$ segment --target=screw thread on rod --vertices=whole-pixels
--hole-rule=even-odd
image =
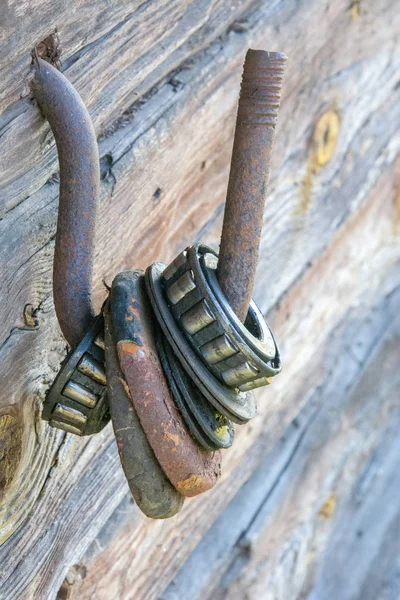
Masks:
[[[219,255],[218,278],[222,290],[235,313],[242,322],[245,320],[252,295],[259,251],[267,186],[269,178],[271,158],[280,103],[281,92],[286,56],[282,53],[253,50],[248,50],[245,60],[238,109],[231,165]]]

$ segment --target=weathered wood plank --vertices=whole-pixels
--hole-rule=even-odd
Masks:
[[[279,339],[286,340],[283,351],[286,361],[281,390],[277,384],[273,390],[276,395],[263,394],[266,404],[259,403],[262,419],[252,424],[252,431],[241,430],[238,445],[227,454],[224,465],[225,475],[228,469],[231,475],[226,483],[229,493],[221,489],[223,484],[211,494],[206,519],[208,529],[211,519],[210,514],[223,493],[225,502],[232,491],[245,481],[266,450],[274,446],[290,421],[290,417],[294,418],[301,407],[317,398],[326,385],[331,397],[340,397],[337,393],[333,371],[337,371],[336,377],[343,378],[342,385],[351,386],[352,379],[374,348],[374,333],[378,336],[398,309],[398,293],[392,299],[390,289],[382,282],[371,288],[371,282],[376,281],[377,271],[362,255],[362,242],[373,239],[367,222],[374,229],[382,214],[382,204],[366,218],[366,214],[354,218],[352,225],[348,224],[346,234],[340,235],[304,279],[297,284],[283,301],[273,321],[274,327],[279,329]],[[161,536],[158,530],[146,530],[146,545],[151,537],[157,546],[146,562],[137,556],[138,546],[144,538],[137,538],[137,525],[125,524],[113,542],[91,562],[85,579],[75,592],[77,598],[90,598],[93,593],[99,598],[107,598],[116,579],[120,581],[120,598],[140,597],[157,599],[174,570],[173,562],[179,566],[190,544],[202,536],[204,521],[197,506],[197,513],[181,522],[179,516],[176,524],[166,524]],[[348,318],[353,318],[347,337],[342,338],[344,328],[350,324],[346,321],[347,300],[355,307]],[[306,376],[301,375],[303,365],[314,364],[315,372]],[[232,462],[232,454],[239,450],[243,454],[240,466]],[[138,580],[138,570],[154,574],[151,579]],[[387,196],[388,187],[378,185],[380,201]],[[360,325],[371,320],[369,334],[365,333]],[[391,262],[385,251],[386,258],[376,260],[380,266]],[[344,323],[336,320],[339,312],[335,302],[341,307]],[[353,263],[349,272],[350,256],[360,262]],[[399,287],[399,279],[395,276],[395,288]],[[377,309],[385,295],[390,303],[383,299],[381,309]],[[390,218],[383,230],[391,227]],[[341,361],[347,364],[346,371],[341,366]],[[164,558],[164,551],[169,555],[169,561]],[[368,279],[361,273],[368,270]],[[150,553],[151,541],[145,550]],[[309,290],[314,290],[311,299]]]
[[[400,324],[398,320],[380,351],[372,354],[369,366],[356,387],[350,394],[338,395],[334,388],[325,399],[325,406],[310,428],[276,488],[269,497],[240,541],[237,556],[217,590],[209,597],[221,599],[264,598],[307,598],[314,600],[365,598],[397,598],[398,594],[385,596],[388,570],[395,568],[400,554],[400,541],[394,536],[400,518],[398,454],[400,447],[398,432],[400,421],[399,403],[400,381],[398,366],[400,355]],[[386,566],[381,559],[381,549],[386,546]]]
[[[29,26],[21,37],[21,6],[3,5],[0,17],[9,26],[2,29],[0,64],[5,75],[0,88],[1,108],[4,112],[1,124],[0,154],[1,158],[0,181],[1,196],[0,215],[41,187],[57,169],[56,152],[47,128],[29,100],[29,81],[32,77],[30,53],[35,45],[56,29],[61,45],[66,73],[77,88],[88,107],[98,134],[102,134],[108,126],[147,91],[167,77],[171,72],[222,33],[250,3],[250,0],[238,0],[235,4],[210,0],[158,0],[154,2],[119,2],[111,4],[105,1],[75,2],[73,7],[62,2],[39,2],[29,3]]]
[[[243,43],[244,36],[238,34],[215,56],[216,49],[195,68],[181,74],[191,78],[179,93],[166,86],[146,104],[131,124],[121,128],[101,144],[105,179],[99,233],[99,249],[96,273],[97,290],[101,288],[101,281],[128,264],[146,264],[154,258],[169,257],[187,241],[191,241],[208,220],[210,212],[220,207],[224,195],[239,71],[238,51],[250,43],[250,36]],[[275,176],[272,184],[273,192],[266,213],[266,231],[260,270],[260,288],[265,286],[262,275],[268,261],[268,270],[272,269],[269,295],[262,300],[265,307],[272,304],[334,233],[338,223],[354,210],[379,173],[382,163],[389,160],[399,145],[391,124],[398,119],[398,95],[390,93],[395,83],[396,69],[389,67],[378,80],[382,64],[390,60],[390,52],[385,49],[375,64],[367,60],[347,74],[341,74],[334,88],[330,79],[325,90],[321,84],[317,106],[312,115],[305,101],[300,114],[294,94],[284,101],[277,144]],[[29,258],[50,241],[55,232],[56,186],[49,185],[14,210],[3,226],[2,248],[12,244],[3,264],[2,280],[7,287],[9,301],[3,322],[2,338],[9,335],[10,325],[21,326],[22,294],[29,300],[36,300],[40,279],[32,270]],[[331,104],[336,96],[352,93],[353,71],[379,88],[377,93],[366,87],[363,94],[375,100],[346,108],[345,117],[349,121],[340,132],[339,145],[332,161],[314,175],[315,183],[304,212],[304,179],[307,175],[307,147],[310,142],[310,132],[324,105]],[[301,133],[293,141],[293,151],[284,144],[292,129]],[[314,82],[311,76],[307,82],[307,92],[313,94]],[[165,152],[167,136],[174,140],[174,146]],[[386,119],[382,119],[380,107],[384,100],[387,111]],[[182,173],[180,156],[186,155],[185,169]],[[226,81],[214,82],[218,70]],[[295,110],[301,123],[288,115]],[[186,124],[193,133],[187,140]],[[210,95],[211,82],[218,88]],[[157,190],[161,190],[161,197],[153,198]],[[18,241],[26,239],[26,250]],[[18,271],[20,278],[15,278],[14,271]],[[15,297],[21,298],[21,302],[14,302]],[[332,191],[334,175],[336,187]],[[228,119],[230,129],[224,126]]]
[[[53,597],[69,565],[74,565],[125,496],[125,486],[110,430],[87,442],[49,430],[39,419],[40,402],[57,368],[65,347],[55,320],[51,294],[51,265],[57,206],[57,181],[44,184],[56,170],[55,152],[47,126],[27,99],[26,78],[31,47],[48,33],[53,20],[65,23],[59,34],[66,51],[64,68],[89,105],[99,133],[110,126],[100,145],[103,180],[95,275],[97,305],[104,296],[103,277],[108,281],[121,269],[168,258],[200,235],[217,244],[226,184],[241,64],[247,45],[281,49],[290,55],[280,119],[256,295],[265,311],[281,300],[273,319],[286,359],[285,372],[265,395],[269,403],[256,423],[241,431],[234,449],[226,455],[224,480],[213,494],[190,503],[175,523],[157,524],[145,521],[135,510],[118,548],[113,545],[93,563],[105,575],[97,582],[91,569],[83,590],[108,597],[120,574],[120,598],[134,593],[155,599],[199,539],[260,461],[261,454],[272,445],[330,371],[317,351],[353,304],[359,303],[364,312],[398,284],[399,218],[396,161],[400,140],[393,124],[399,121],[398,50],[395,46],[399,15],[392,3],[380,0],[354,20],[346,2],[271,3],[236,3],[233,13],[229,2],[207,3],[208,13],[197,16],[203,2],[159,3],[165,23],[179,13],[176,47],[170,37],[155,40],[160,29],[153,3],[96,3],[96,9],[86,1],[65,7],[55,3],[44,3],[39,23],[35,16],[10,50],[16,86],[8,85],[10,105],[2,116],[4,124],[0,144],[5,176],[2,200],[9,209],[0,222],[0,382],[0,407],[7,407],[0,425],[6,424],[9,407],[22,410],[15,452],[25,449],[19,472],[0,504],[1,536],[4,540],[35,505],[31,517],[0,550],[5,593],[27,598]],[[27,303],[39,309],[40,330],[27,330],[22,311]],[[10,483],[14,474],[5,460],[0,462],[1,480]],[[336,148],[330,125],[332,113],[339,116],[339,133]],[[238,17],[243,22],[218,41],[212,41]],[[335,151],[326,164],[321,164],[320,154],[331,144]],[[157,565],[154,587],[145,577],[154,560]],[[306,378],[301,371],[312,360],[317,372]],[[26,8],[24,4],[9,17],[13,25]],[[4,557],[21,556],[18,567]],[[315,126],[323,115],[324,135]],[[103,70],[110,79],[110,90],[100,74]],[[186,539],[196,521],[196,536]],[[135,72],[142,63],[144,79]],[[84,40],[85,18],[88,38]],[[122,119],[114,121],[128,107]]]
[[[351,311],[336,332],[334,343],[329,350],[329,362],[335,367],[286,432],[284,436],[237,494],[200,542],[162,596],[162,600],[196,600],[200,598],[347,598],[381,598],[383,579],[382,554],[378,545],[371,545],[367,523],[364,531],[360,526],[360,520],[370,519],[374,522],[376,538],[385,535],[387,571],[394,565],[400,550],[396,529],[390,534],[387,527],[391,514],[400,515],[400,497],[393,496],[396,465],[395,453],[400,445],[396,431],[400,414],[396,397],[400,383],[398,371],[400,322],[396,315],[400,293],[398,289],[396,296],[386,297],[363,322],[357,310]],[[379,514],[382,497],[388,508],[384,519]],[[364,592],[369,580],[373,581],[374,595]],[[379,478],[379,468],[385,468],[385,478]],[[384,452],[393,453],[391,465]],[[350,570],[352,555],[358,563]],[[357,578],[357,586],[349,584]],[[346,451],[337,451],[340,444]],[[347,564],[339,565],[344,558]]]

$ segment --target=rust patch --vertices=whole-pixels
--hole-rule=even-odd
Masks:
[[[353,21],[354,21],[358,20],[361,14],[361,1],[359,0],[352,0],[350,7],[350,13]]]
[[[166,432],[164,435],[165,439],[172,440],[176,446],[178,446],[180,442],[180,439],[178,435]]]
[[[176,490],[180,481],[186,481],[183,493],[187,496],[193,496],[212,488],[220,476],[221,453],[217,452],[209,452],[202,448],[191,436],[168,387],[158,356],[153,329],[154,318],[147,295],[143,274],[137,271],[117,275],[113,283],[111,294],[111,308],[114,338],[117,343],[119,361],[123,375],[129,387],[131,401],[149,443],[163,471]],[[140,318],[129,322],[125,321],[127,298],[136,298],[135,307],[140,313]]]
[[[92,274],[96,215],[100,186],[99,156],[96,135],[88,112],[75,88],[58,70],[38,56],[39,51],[36,56],[36,67],[35,76],[31,83],[32,90],[43,114],[47,119],[54,135],[58,151],[60,174],[59,208],[53,272],[53,288],[54,304],[60,327],[72,349],[80,343],[96,314],[92,302]],[[53,47],[52,61],[54,62],[57,50]],[[81,218],[75,218],[79,214]]]
[[[191,492],[197,488],[201,489],[204,485],[204,478],[198,475],[192,474],[186,479],[182,481],[177,481],[177,488],[184,496],[188,491],[192,491]]]
[[[140,349],[141,351],[142,347],[136,343],[131,341],[121,341],[117,343],[117,349],[119,357],[121,358],[121,355],[125,354],[136,354]]]
[[[172,485],[162,470],[146,437],[133,406],[129,388],[123,377],[120,367],[112,333],[111,317],[107,305],[104,310],[105,324],[105,344],[108,391],[114,431],[121,463],[132,494],[139,507],[149,518],[167,518],[176,514],[183,505],[184,498]]]
[[[323,166],[332,158],[336,148],[339,134],[340,124],[338,113],[334,109],[330,109],[321,116],[315,125],[313,132],[306,173],[303,179],[301,190],[300,204],[301,212],[306,212],[311,202],[311,196],[315,177]]]
[[[127,308],[127,310],[130,314],[132,316],[138,319],[140,319],[140,312],[137,307],[137,303],[136,299],[133,298],[132,301],[133,299],[134,304],[129,305]]]
[[[241,321],[245,321],[253,291],[256,268],[257,267],[267,188],[270,172],[270,166],[281,95],[286,56],[282,53],[257,50],[248,50],[246,57],[243,72],[229,179],[221,239],[217,274],[220,286],[232,309]]]

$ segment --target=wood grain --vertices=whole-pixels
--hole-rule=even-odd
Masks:
[[[394,574],[400,548],[398,540],[399,504],[395,495],[399,484],[397,471],[399,411],[398,398],[400,382],[398,371],[400,322],[395,313],[398,296],[384,299],[365,320],[355,310],[350,312],[336,332],[348,346],[348,352],[336,345],[328,352],[336,367],[293,422],[275,449],[270,452],[200,542],[162,596],[163,600],[211,598],[247,599],[264,598],[398,598]],[[384,515],[379,514],[382,501],[387,508]],[[358,351],[356,357],[350,349],[355,346]]]
[[[241,566],[225,590],[224,582],[213,598],[264,598],[275,598],[282,594],[288,597],[304,597],[323,600],[337,596],[344,599],[383,597],[386,574],[380,550],[386,543],[392,548],[387,560],[393,569],[398,559],[400,547],[397,539],[388,540],[391,528],[398,523],[399,511],[397,492],[400,483],[396,460],[399,450],[398,430],[400,414],[398,401],[400,386],[397,366],[399,357],[399,323],[380,351],[372,354],[369,367],[351,393],[338,398],[334,389],[325,401],[324,414],[318,415],[311,431],[306,434],[293,462],[285,473],[269,504],[265,504],[242,540],[243,546],[251,556],[246,566]],[[375,590],[368,589],[369,580],[374,580]],[[280,549],[273,542],[279,538]],[[380,506],[385,506],[386,510],[381,513]]]
[[[388,326],[397,310],[399,297],[399,267],[398,244],[393,245],[393,239],[377,240],[372,253],[363,242],[374,238],[368,232],[376,231],[377,217],[384,237],[391,226],[393,207],[387,200],[389,187],[384,186],[385,174],[363,209],[362,214],[355,215],[305,276],[292,287],[271,320],[280,340],[284,340],[285,369],[270,388],[259,395],[259,417],[238,431],[237,442],[224,457],[222,480],[213,492],[187,504],[175,522],[165,522],[161,531],[153,525],[143,524],[143,531],[136,523],[125,522],[121,528],[114,527],[114,535],[102,551],[95,547],[96,556],[84,565],[87,569],[86,578],[73,591],[77,598],[106,598],[111,595],[115,581],[119,581],[120,589],[116,598],[160,598],[165,585],[220,512],[263,459],[267,452],[274,449],[274,461],[282,460],[279,440],[304,406],[312,409],[315,397],[323,404],[325,386],[331,395],[335,393],[334,381],[343,378],[342,384],[347,391],[363,365],[372,354],[381,334]],[[349,271],[350,257],[354,260]],[[339,386],[336,399],[341,395]],[[312,363],[313,370],[306,369]],[[341,364],[347,364],[345,372]]]
[[[383,0],[361,8],[357,18],[346,2],[242,2],[158,1],[137,3],[82,0],[65,3],[34,0],[29,3],[10,3],[0,9],[3,22],[0,62],[2,69],[0,131],[0,255],[0,392],[1,428],[14,442],[0,462],[0,479],[4,484],[0,505],[1,532],[0,569],[4,598],[54,598],[59,587],[78,598],[158,598],[189,553],[261,461],[299,412],[329,377],[335,365],[328,356],[331,345],[339,354],[344,342],[334,337],[337,326],[355,309],[366,318],[399,284],[399,134],[395,125],[400,119],[397,34],[400,16],[393,3]],[[127,490],[110,428],[86,441],[53,430],[40,421],[40,404],[65,352],[52,305],[51,276],[58,193],[56,153],[48,126],[29,97],[30,50],[56,27],[64,52],[61,66],[86,101],[98,132],[102,174],[102,188],[94,283],[97,307],[105,296],[103,278],[108,284],[121,269],[146,266],[155,259],[169,260],[186,245],[200,238],[217,246],[227,181],[241,65],[248,46],[284,51],[289,56],[277,133],[255,296],[264,311],[269,313],[286,361],[283,374],[260,397],[260,417],[240,431],[233,449],[225,454],[223,481],[213,491],[189,503],[175,521],[158,524],[145,519],[125,500]],[[29,304],[37,310],[38,330],[25,322],[24,307]],[[129,520],[117,518],[127,511]]]
[[[167,77],[173,78],[171,72],[221,34],[249,4],[249,0],[238,0],[234,6],[228,2],[219,3],[214,0],[163,0],[140,2],[123,1],[111,4],[105,0],[84,2],[76,1],[73,5],[47,0],[40,2],[17,5],[9,4],[1,8],[0,18],[9,26],[3,29],[2,50],[0,65],[6,74],[0,88],[1,107],[3,111],[1,149],[0,189],[4,192],[0,206],[0,215],[41,187],[57,169],[56,151],[48,127],[29,101],[29,81],[32,76],[31,53],[33,47],[52,32],[57,30],[63,52],[62,59],[66,75],[77,88],[89,110],[97,132],[101,134],[136,101]],[[21,16],[29,25],[22,38],[20,31]]]

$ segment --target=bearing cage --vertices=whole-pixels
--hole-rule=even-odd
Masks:
[[[163,272],[163,285],[169,308],[177,324],[192,348],[207,367],[219,381],[230,389],[246,392],[270,383],[270,379],[281,371],[280,354],[274,337],[268,325],[254,301],[252,299],[245,325],[241,323],[231,309],[220,288],[216,277],[217,255],[212,249],[204,245],[197,245],[183,251]],[[196,328],[196,313],[200,324]]]
[[[43,405],[42,418],[48,421],[51,426],[81,436],[91,435],[102,430],[109,420],[109,415],[104,357],[103,319],[100,315],[94,319],[91,326],[78,346],[66,358],[56,378],[47,394]]]
[[[149,297],[158,322],[181,365],[201,392],[218,411],[232,421],[239,424],[245,423],[254,417],[257,411],[255,399],[252,393],[243,393],[236,389],[232,390],[218,380],[203,361],[199,360],[195,351],[187,340],[179,325],[176,321],[168,305],[163,288],[162,274],[165,269],[164,263],[155,263],[146,270],[146,281]],[[195,288],[190,294],[200,300],[199,290]],[[191,297],[188,308],[195,303]]]

